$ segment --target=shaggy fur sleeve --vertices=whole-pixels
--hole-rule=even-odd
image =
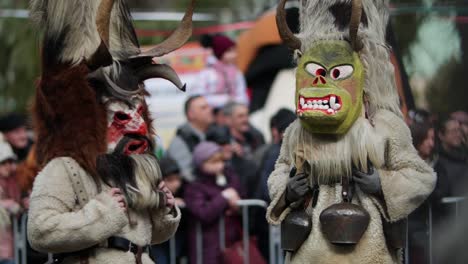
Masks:
[[[152,237],[151,244],[160,244],[170,239],[174,235],[178,228],[181,217],[181,213],[179,207],[175,206],[172,212],[167,209],[159,210],[155,211],[152,215],[152,225],[153,223],[152,232]]]
[[[28,238],[33,248],[41,252],[60,253],[78,251],[95,245],[101,242],[120,231],[128,222],[126,215],[123,210],[119,208],[118,204],[108,193],[102,193],[91,199],[81,210],[73,211],[76,203],[76,197],[71,183],[62,159],[58,158],[51,161],[37,177],[35,181],[30,201],[30,206],[28,224]]]
[[[394,222],[406,218],[409,214],[422,204],[434,189],[436,181],[436,177],[432,168],[418,156],[417,152],[413,146],[410,131],[401,118],[399,118],[392,113],[387,111],[380,111],[374,119],[377,132],[388,136],[386,142],[385,165],[379,170],[384,198],[384,202],[374,199],[387,221]]]
[[[286,131],[278,160],[276,162],[274,171],[271,174],[268,179],[268,188],[271,200],[271,202],[267,210],[267,219],[269,223],[275,225],[279,225],[289,213],[292,210],[288,207],[285,207],[284,202],[284,195],[289,178],[289,174],[291,169],[290,151],[291,145],[290,147],[289,139],[295,130],[291,128],[296,126],[298,122],[294,122]]]

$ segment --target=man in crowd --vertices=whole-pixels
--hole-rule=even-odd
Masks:
[[[225,117],[225,121],[230,130],[230,132],[234,140],[239,146],[235,145],[234,149],[235,153],[239,156],[243,156],[251,158],[255,150],[264,144],[264,139],[262,134],[256,129],[249,124],[249,112],[248,107],[244,104],[233,102],[229,102],[223,109],[223,113]]]
[[[465,150],[468,150],[468,113],[463,111],[458,111],[451,114],[451,118],[455,119],[456,120],[460,123],[460,126],[462,131],[463,139],[465,147]]]
[[[205,98],[202,96],[197,95],[189,98],[185,104],[185,114],[188,121],[177,129],[176,136],[171,143],[168,150],[168,154],[176,161],[181,169],[181,176],[187,181],[191,182],[194,178],[192,172],[192,154],[193,150],[197,144],[205,140],[207,130],[213,122],[213,118],[212,109]]]
[[[27,156],[31,147],[32,143],[27,134],[26,123],[25,119],[22,115],[15,113],[10,113],[0,117],[0,132],[4,134],[4,139],[10,144],[19,161],[24,160]]]

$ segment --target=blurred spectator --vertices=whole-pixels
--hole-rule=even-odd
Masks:
[[[463,136],[464,145],[466,150],[468,147],[468,113],[463,111],[458,111],[451,114],[451,118],[458,121],[460,124]]]
[[[173,193],[176,200],[176,205],[181,209],[182,213],[182,218],[175,236],[176,247],[175,250],[176,258],[180,258],[184,248],[186,239],[186,234],[187,220],[185,210],[185,203],[183,199],[180,195],[180,192],[182,184],[182,179],[180,173],[180,169],[177,164],[173,159],[168,156],[165,156],[159,160],[159,163],[163,179],[165,183],[169,190]],[[166,264],[170,263],[170,246],[169,241],[152,247],[153,254],[156,258],[156,263],[161,264]]]
[[[19,162],[26,158],[28,154],[32,144],[32,140],[28,136],[26,126],[26,121],[25,117],[19,114],[15,113],[11,113],[0,117],[0,132],[4,134],[4,139],[12,146],[13,150],[17,157]]]
[[[229,101],[233,100],[248,105],[248,100],[245,81],[244,77],[235,64],[237,55],[235,47],[236,45],[232,40],[225,36],[221,35],[216,35],[212,36],[208,35],[204,35],[201,40],[202,45],[207,48],[211,48],[217,60],[208,63],[207,68],[200,73],[197,79],[196,85],[190,88],[193,94],[200,94],[206,97],[210,105],[216,108],[220,108],[223,106]]]
[[[177,129],[176,135],[169,146],[168,153],[177,163],[181,170],[181,174],[184,179],[185,180],[190,182],[194,180],[192,162],[192,152],[196,145],[205,140],[205,135],[208,129],[213,122],[213,118],[212,109],[205,98],[205,97],[197,95],[189,98],[188,99],[185,104],[185,114],[188,121]]]
[[[229,102],[223,109],[223,113],[225,117],[226,123],[230,130],[231,135],[236,143],[237,143],[234,147],[234,152],[239,156],[243,156],[251,159],[254,151],[258,148],[264,144],[264,139],[263,135],[259,131],[249,124],[249,116],[248,107],[244,104],[233,102]]]
[[[468,167],[466,150],[463,145],[463,137],[460,123],[456,119],[446,118],[439,123],[438,132],[438,136],[440,141],[438,162],[435,165],[435,170],[438,175],[438,185],[436,191],[438,193],[438,197],[457,196],[465,196],[468,189]]]
[[[430,238],[428,232],[430,227],[429,222],[431,199],[429,199],[408,216],[408,231],[409,261],[413,264],[422,264],[429,263],[430,255],[430,246],[429,242]],[[409,127],[413,138],[413,144],[420,157],[433,166],[436,160],[434,156],[435,134],[433,125],[425,120],[418,120],[424,122],[412,122]]]
[[[221,258],[219,227],[220,218],[225,215],[225,238],[226,246],[228,247],[240,239],[241,227],[239,216],[237,215],[238,207],[236,203],[240,200],[241,187],[238,179],[236,175],[225,169],[225,164],[223,154],[220,146],[212,142],[202,142],[195,148],[193,158],[196,173],[196,181],[188,185],[185,192],[185,200],[189,211],[193,217],[194,222],[189,227],[190,263],[197,263],[197,242],[196,235],[197,225],[195,221],[201,223],[202,243],[202,263],[207,264],[211,264],[222,263]]]
[[[430,123],[427,122],[423,123],[413,123],[410,125],[410,129],[413,140],[413,144],[417,151],[420,157],[428,163],[433,165],[434,159],[435,133],[433,126]]]
[[[272,136],[272,143],[268,145],[262,157],[261,165],[259,171],[259,180],[256,187],[254,198],[263,200],[268,203],[270,203],[270,201],[267,183],[269,177],[273,170],[280,153],[281,146],[284,133],[287,127],[297,119],[295,113],[290,110],[282,108],[270,119],[270,125]],[[254,233],[258,238],[259,243],[259,248],[263,256],[267,258],[269,254],[269,227],[264,216],[266,214],[266,210],[262,209],[258,209],[253,212],[255,218],[253,223],[254,229]]]
[[[254,161],[243,156],[234,153],[234,148],[239,147],[239,144],[235,143],[235,142],[231,135],[228,127],[224,126],[212,126],[207,133],[207,141],[215,142],[216,144],[220,145],[226,165],[226,169],[232,171],[239,177],[241,185],[246,194],[246,198],[253,198],[254,193],[258,182],[258,167]]]
[[[16,168],[15,162],[16,160],[16,156],[8,143],[4,142],[0,142],[0,218],[2,219],[0,223],[0,264],[13,264],[14,250],[13,232],[10,221],[10,217],[19,213],[21,209],[20,202],[20,192],[18,187],[16,184],[15,174]]]
[[[270,202],[268,189],[267,182],[269,175],[273,172],[276,161],[278,159],[281,147],[281,145],[284,133],[287,127],[296,120],[296,115],[290,110],[282,108],[271,119],[270,123],[272,136],[272,143],[265,153],[262,164],[260,175],[261,179],[257,189],[256,198],[261,199],[269,203]]]

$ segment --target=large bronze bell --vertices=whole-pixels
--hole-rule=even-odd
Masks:
[[[297,251],[308,237],[312,229],[312,221],[310,216],[303,210],[295,210],[290,212],[286,218],[283,221],[281,225],[281,246],[283,250],[292,252]]]
[[[367,229],[370,221],[370,214],[361,206],[351,203],[352,197],[349,186],[349,181],[348,177],[342,177],[342,187],[343,202],[330,206],[322,212],[320,216],[321,228],[324,235],[331,243],[341,245],[354,245],[358,243]]]

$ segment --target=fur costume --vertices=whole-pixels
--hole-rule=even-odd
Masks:
[[[301,1],[301,32],[296,37],[284,25],[284,0],[278,6],[278,26],[283,39],[297,53],[298,67],[296,75],[296,100],[298,119],[286,130],[280,156],[268,181],[268,185],[272,201],[267,211],[267,219],[271,224],[280,225],[292,210],[290,206],[285,205],[285,195],[291,169],[298,166],[297,161],[302,160],[311,166],[306,170],[310,186],[319,185],[320,190],[314,207],[311,201],[305,210],[312,220],[312,231],[300,248],[291,255],[290,263],[351,264],[388,264],[401,262],[399,250],[388,243],[382,226],[386,223],[394,223],[404,219],[424,201],[433,190],[436,178],[433,171],[418,155],[412,144],[411,136],[398,107],[398,97],[394,82],[393,70],[385,41],[385,30],[388,18],[387,1],[361,0],[339,0]],[[325,209],[343,200],[341,176],[352,178],[352,167],[367,171],[372,164],[380,177],[381,195],[366,194],[356,182],[353,203],[361,206],[370,214],[370,222],[363,236],[356,245],[348,246],[331,243],[323,233],[320,215]]]
[[[144,53],[140,49],[125,0],[32,0],[31,5],[32,17],[45,33],[42,50],[42,74],[37,86],[33,109],[34,124],[37,135],[36,154],[41,171],[35,180],[31,196],[28,226],[28,237],[32,246],[40,251],[54,253],[72,253],[64,258],[64,263],[82,263],[83,259],[90,263],[154,263],[144,251],[142,256],[108,247],[105,242],[111,237],[118,237],[140,247],[164,242],[174,234],[180,220],[180,210],[176,207],[170,209],[165,206],[166,195],[158,187],[162,179],[158,163],[153,154],[154,147],[152,122],[145,99],[144,80],[151,78],[164,78],[172,82],[180,89],[186,89],[170,66],[153,63],[153,59],[175,50],[184,44],[191,35],[194,0],[190,4],[179,28],[165,41]],[[127,213],[119,207],[117,201],[108,193],[110,188],[119,188],[126,200]],[[84,255],[78,251],[93,248]]]

